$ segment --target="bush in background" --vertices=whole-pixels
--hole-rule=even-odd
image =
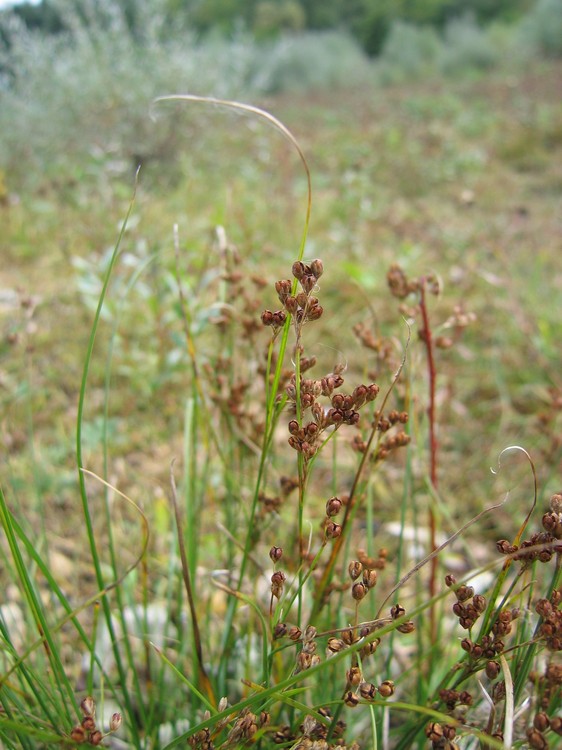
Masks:
[[[520,34],[525,43],[531,46],[532,50],[537,54],[552,58],[562,57],[562,0],[540,0],[521,23]]]

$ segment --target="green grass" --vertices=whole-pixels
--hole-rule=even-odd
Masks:
[[[133,173],[114,176],[111,160],[81,158],[71,174],[43,178],[40,188],[15,194],[7,174],[0,243],[1,331],[0,355],[2,466],[0,569],[5,582],[0,615],[0,743],[8,748],[73,745],[87,694],[96,700],[98,725],[105,734],[113,712],[124,716],[116,737],[129,748],[203,747],[208,729],[217,747],[242,747],[245,731],[264,748],[288,725],[284,746],[293,747],[306,733],[332,737],[337,719],[346,721],[345,742],[363,747],[425,747],[427,722],[456,726],[459,747],[502,747],[501,741],[481,734],[514,730],[514,747],[523,747],[539,707],[555,718],[561,687],[547,684],[545,664],[560,665],[559,655],[545,648],[535,604],[561,586],[559,558],[526,566],[498,555],[496,540],[532,537],[559,486],[561,393],[557,333],[560,291],[560,64],[537,63],[522,75],[495,73],[477,80],[343,91],[338,96],[278,97],[263,104],[295,134],[312,177],[312,211],[309,225],[307,176],[297,150],[273,121],[214,107],[201,126],[193,104],[184,102],[177,128],[198,122],[175,164],[148,162],[135,189]],[[360,425],[322,433],[321,449],[310,458],[288,446],[288,422],[309,423],[299,372],[310,355],[318,361],[303,377],[321,378],[345,365],[342,393],[375,381],[381,389],[376,401],[360,406]],[[320,319],[295,328],[288,319],[275,335],[259,321],[264,309],[280,309],[275,280],[288,278],[298,257],[323,259],[324,272],[315,291],[324,310]],[[452,337],[453,347],[435,350],[436,482],[430,481],[427,346],[419,338],[418,291],[399,301],[387,289],[387,271],[396,262],[426,289],[432,337]],[[443,576],[454,570],[459,582],[487,572],[474,587],[488,598],[482,617],[470,632],[460,627]],[[505,658],[469,659],[460,639],[480,640],[491,633],[501,609],[521,610],[506,641]],[[352,597],[348,563],[360,558],[379,573],[377,585],[360,601]],[[377,453],[386,437],[404,429],[411,441],[381,461],[366,460],[350,446],[357,437]],[[353,709],[345,672],[356,665],[379,692]],[[349,493],[353,500],[332,519],[344,527],[341,538],[325,538],[326,500]],[[475,706],[449,711],[438,690],[469,690]],[[373,428],[392,409],[409,412],[408,422],[385,433]],[[378,626],[344,648],[342,629],[376,621]],[[278,623],[303,630],[302,638],[272,637]],[[361,323],[380,349],[363,347],[352,329]],[[287,575],[279,600],[270,594],[273,571]],[[436,546],[462,531],[435,559],[416,567]],[[486,661],[498,661],[501,675],[495,680],[483,675]],[[525,447],[505,453],[498,475],[490,473],[504,447]],[[358,654],[374,638],[382,639],[375,655]],[[272,546],[283,547],[283,558],[274,565],[267,554]],[[293,412],[285,387],[296,372]],[[309,652],[311,668],[294,671],[298,659]],[[296,489],[284,496],[282,477],[295,479]],[[465,329],[457,323],[464,312],[477,315]],[[404,605],[406,614],[392,621],[390,607]],[[477,677],[492,698],[493,712],[476,683]],[[430,295],[431,275],[439,281],[440,295]],[[414,632],[398,631],[412,620]],[[554,729],[544,735],[555,746]]]

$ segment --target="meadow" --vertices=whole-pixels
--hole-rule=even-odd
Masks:
[[[198,101],[146,101],[121,140],[112,108],[93,109],[73,136],[15,143],[0,186],[0,354],[1,454],[0,745],[9,749],[102,744],[117,748],[223,747],[352,748],[554,748],[561,733],[562,382],[560,372],[562,132],[562,66],[557,59],[533,58],[524,66],[477,67],[455,77],[382,74],[377,82],[255,94],[255,110]]]

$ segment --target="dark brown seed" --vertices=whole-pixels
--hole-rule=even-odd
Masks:
[[[366,595],[368,591],[367,587],[361,582],[356,582],[352,588],[352,594],[353,598],[357,601],[361,601]]]
[[[363,566],[360,562],[355,560],[350,562],[348,568],[348,573],[351,579],[354,581],[360,576],[363,570]]]

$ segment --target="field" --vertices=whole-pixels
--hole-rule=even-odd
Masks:
[[[241,746],[258,738],[263,746],[310,747],[303,740],[326,742],[322,704],[347,723],[346,743],[380,747],[452,746],[454,738],[427,730],[427,721],[456,728],[459,747],[502,747],[504,727],[512,722],[515,747],[539,741],[529,733],[538,712],[556,715],[561,682],[547,686],[540,670],[562,668],[551,644],[535,662],[547,615],[535,613],[536,600],[560,591],[560,548],[531,537],[549,563],[500,556],[495,542],[526,539],[537,531],[560,484],[562,407],[560,320],[562,297],[562,65],[535,61],[527,70],[315,93],[284,95],[253,101],[284,123],[300,145],[312,177],[312,211],[304,247],[308,194],[305,168],[294,145],[268,120],[225,107],[162,101],[168,137],[164,153],[91,154],[73,162],[70,144],[64,169],[15,180],[5,173],[0,191],[0,358],[2,517],[7,536],[1,552],[3,636],[7,639],[9,611],[19,636],[3,649],[3,672],[28,648],[29,673],[1,680],[5,718],[0,743],[13,747],[74,741],[75,703],[88,693],[125,716],[124,726],[105,741],[116,747],[168,747],[189,730],[191,745]],[[306,384],[297,377],[311,356],[317,362],[303,378],[344,377],[344,393],[375,382],[381,389],[373,405],[356,399],[360,425],[325,430],[321,449],[304,429]],[[478,628],[461,629],[443,580],[447,573],[467,582],[476,570],[490,601],[479,636],[489,633],[508,606],[519,615],[506,655],[480,660],[459,645],[468,632],[475,644]],[[277,280],[297,281],[291,270],[302,250],[305,263],[323,260],[312,290],[324,312],[314,320],[309,288],[299,306],[306,325],[266,327],[261,313],[282,308]],[[456,662],[478,707],[466,713],[438,696],[453,687]],[[380,580],[351,595],[347,568],[354,559]],[[504,499],[410,577],[408,571],[487,508]],[[329,638],[341,644],[331,662],[304,664],[302,654],[324,653]],[[382,639],[376,669],[369,666],[364,645],[373,641],[374,623]],[[279,623],[305,631],[286,643],[278,649]],[[182,578],[194,595],[199,633],[182,592]],[[331,524],[326,518],[326,500],[344,498]],[[106,277],[109,284],[93,340],[91,332]],[[477,673],[485,683],[491,710],[473,680]],[[97,476],[77,472],[76,425],[82,466]],[[287,575],[272,592],[271,568]],[[560,721],[544,734],[554,748]],[[270,547],[284,548],[281,560],[267,558]],[[308,706],[314,718],[298,733]],[[22,554],[22,569],[13,563],[16,546]],[[362,706],[351,708],[360,683]],[[372,623],[358,642],[359,623]],[[22,580],[36,593],[22,595]],[[363,686],[376,685],[377,699]],[[232,707],[215,704],[225,695]]]

